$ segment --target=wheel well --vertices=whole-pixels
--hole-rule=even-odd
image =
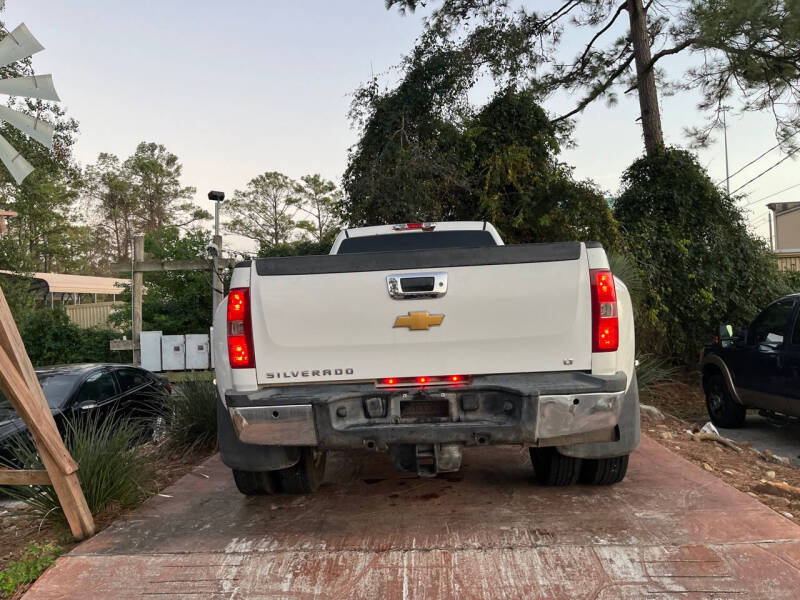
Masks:
[[[706,392],[706,387],[709,379],[715,374],[723,374],[719,366],[712,363],[710,363],[703,366],[702,375],[703,388]]]

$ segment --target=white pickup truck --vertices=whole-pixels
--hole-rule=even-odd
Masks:
[[[324,475],[326,450],[365,449],[388,452],[395,467],[424,475],[459,470],[463,447],[499,444],[529,445],[535,476],[542,485],[564,485],[576,483],[611,484],[621,480],[640,437],[638,392],[634,367],[634,326],[630,296],[624,284],[613,276],[603,247],[593,242],[544,243],[505,246],[493,226],[485,222],[439,222],[355,228],[340,232],[329,255],[257,259],[238,264],[233,273],[230,292],[216,313],[214,342],[218,401],[219,445],[223,462],[232,469],[238,489],[246,494],[315,492]]]

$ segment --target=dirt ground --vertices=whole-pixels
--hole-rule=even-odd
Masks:
[[[655,418],[643,410],[642,423],[642,432],[672,451],[693,462],[741,491],[747,493],[794,522],[800,523],[800,469],[787,464],[767,450],[760,452],[750,447],[749,442],[734,442],[735,448],[713,440],[699,440],[688,431],[699,431],[696,421],[706,421],[705,399],[698,383],[686,375],[683,381],[656,384],[642,394],[642,403],[656,407],[663,413],[663,417]]]
[[[705,404],[705,397],[701,387],[700,374],[695,372],[683,371],[676,374],[674,381],[651,384],[648,388],[641,392],[641,403],[657,407],[662,411],[675,417],[689,421],[707,421],[708,417]]]
[[[10,563],[20,558],[27,547],[34,543],[42,544],[51,543],[62,548],[64,554],[78,544],[72,537],[66,524],[43,521],[39,518],[34,517],[24,509],[10,509],[0,506],[0,572]],[[159,452],[151,450],[153,454],[155,480],[150,488],[157,494],[189,472],[193,467],[208,458],[213,452],[207,449],[198,449],[180,454]],[[111,506],[94,517],[98,532],[104,529],[122,515],[133,510],[136,506],[123,507]],[[10,599],[15,600],[23,595],[29,586],[22,586]]]

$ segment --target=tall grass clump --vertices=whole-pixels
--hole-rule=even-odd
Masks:
[[[213,381],[200,379],[188,379],[175,384],[172,396],[166,398],[163,405],[165,413],[167,444],[173,447],[190,449],[210,447],[216,443],[217,432],[216,397],[216,389]]]
[[[148,495],[153,479],[147,458],[136,448],[142,437],[142,426],[111,412],[105,415],[84,415],[67,423],[64,439],[66,447],[79,466],[79,476],[89,509],[94,515],[113,505],[125,507],[134,505]],[[7,495],[21,501],[39,517],[64,521],[64,516],[57,497],[51,486],[15,486],[4,488]],[[10,450],[13,465],[39,469],[43,468],[40,458],[32,441],[18,441]]]
[[[677,369],[666,359],[651,355],[645,354],[639,354],[637,357],[638,364],[636,368],[637,381],[640,392],[645,390],[654,384],[672,381]]]

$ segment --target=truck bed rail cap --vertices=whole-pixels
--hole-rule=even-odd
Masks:
[[[578,260],[581,254],[581,242],[561,242],[470,248],[452,248],[448,249],[332,255],[318,255],[256,259],[255,264],[257,273],[262,276],[291,275],[435,268],[486,265],[565,261]]]

